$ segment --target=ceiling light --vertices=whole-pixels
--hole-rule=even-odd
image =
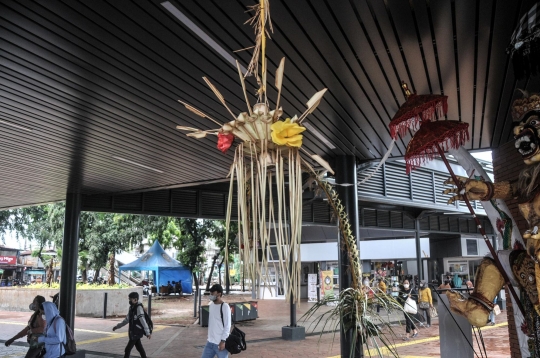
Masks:
[[[113,157],[113,158],[135,165],[141,167],[154,171],[159,173],[163,173],[163,171],[146,166],[129,160],[120,157],[114,156]]]
[[[1,125],[2,124],[5,124],[13,127],[27,131],[32,132],[32,129],[24,127],[14,124],[13,123],[2,120],[0,120]]]
[[[169,1],[161,2],[161,5],[180,21],[217,52],[231,64],[236,69],[236,59],[228,52],[221,46],[216,42],[209,36],[199,27],[193,22]],[[247,69],[241,65],[240,66],[243,74],[247,73]]]
[[[325,137],[316,129],[309,123],[305,122],[302,125],[308,129],[318,138],[329,148],[331,149],[335,149],[336,147]]]

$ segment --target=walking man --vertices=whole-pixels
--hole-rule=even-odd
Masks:
[[[129,358],[131,351],[134,346],[141,356],[143,358],[147,357],[141,342],[141,338],[144,336],[151,340],[151,333],[145,318],[144,309],[142,303],[139,303],[139,294],[136,292],[132,292],[128,295],[130,308],[129,309],[125,319],[114,327],[113,328],[113,332],[129,323],[128,336],[129,340],[125,350],[124,358]]]
[[[225,348],[225,342],[229,334],[231,326],[231,311],[229,305],[222,300],[223,290],[222,285],[216,284],[210,288],[210,296],[208,329],[208,339],[203,351],[201,358],[213,358],[217,356],[219,358],[228,358],[229,353]]]

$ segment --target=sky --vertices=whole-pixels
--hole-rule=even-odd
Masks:
[[[24,243],[24,239],[19,242],[18,242],[14,234],[10,232],[5,235],[5,243],[6,247],[23,249]],[[492,162],[491,151],[485,151],[483,152],[477,152],[471,153],[473,157],[483,160],[489,161]]]

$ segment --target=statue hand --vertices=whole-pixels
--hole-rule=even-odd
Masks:
[[[459,183],[460,188],[448,189],[444,190],[442,194],[455,194],[448,200],[448,204],[453,204],[457,200],[464,201],[465,195],[470,200],[479,200],[483,201],[491,199],[493,195],[493,184],[482,180],[470,179],[466,177],[457,176]],[[455,185],[457,186],[453,179],[451,177],[443,183],[446,185]]]

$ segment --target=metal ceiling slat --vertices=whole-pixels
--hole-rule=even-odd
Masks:
[[[117,128],[116,124],[104,122],[103,130],[99,131],[95,130],[100,118],[86,113],[85,119],[90,119],[92,124],[90,137],[95,137],[96,141],[102,141],[102,147],[111,147],[111,153],[116,148],[111,146],[111,143],[114,143],[116,138],[117,145],[121,145],[124,150],[128,149],[135,150],[139,148],[135,142],[130,148],[130,142],[134,136],[132,135],[128,138],[126,138],[126,130],[121,128]],[[154,155],[162,161],[165,158],[169,157],[168,165],[175,165],[178,158],[169,154],[164,146],[159,147],[155,145]],[[47,102],[51,104],[49,107],[54,118],[61,118],[61,115],[52,112],[56,108],[62,108],[59,103],[47,97],[42,97],[38,100],[42,103],[36,104],[42,108],[40,109],[46,108],[40,106],[46,106]],[[150,137],[140,133],[140,142],[149,141]],[[214,164],[210,164],[209,167],[214,167],[217,169],[222,169],[222,167],[214,166]],[[26,97],[26,93],[19,93],[20,98]],[[189,159],[187,163],[196,164],[196,160],[191,161]],[[80,123],[76,123],[74,128],[80,127]],[[27,93],[30,94],[34,91],[27,89]],[[74,117],[79,117],[78,114],[73,113]],[[3,89],[8,90],[8,84]],[[69,113],[65,113],[59,112],[65,115],[69,115]],[[107,129],[106,124],[111,127]],[[116,136],[111,135],[116,132]],[[27,100],[34,100],[30,98]],[[36,102],[37,98],[33,101]],[[44,113],[40,113],[42,116]],[[34,125],[39,126],[39,124]],[[64,118],[68,119],[69,117]]]

